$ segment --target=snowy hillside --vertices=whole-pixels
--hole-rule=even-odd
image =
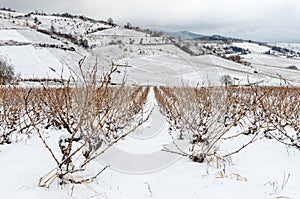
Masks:
[[[165,85],[172,86],[191,85],[189,86],[204,85],[215,86],[220,85],[220,78],[224,75],[230,75],[237,80],[237,84],[243,85],[248,83],[248,81],[253,82],[258,82],[262,81],[267,84],[268,77],[260,74],[255,74],[253,69],[212,55],[206,55],[194,57],[190,57],[189,55],[177,53],[179,54],[167,55],[163,54],[159,55],[155,55],[130,57],[119,60],[119,63],[128,65],[130,67],[122,68],[128,75],[128,81],[138,85]],[[170,46],[169,49],[173,47]]]
[[[300,52],[300,44],[298,43],[271,43],[271,45],[280,47],[289,49],[290,50],[297,51],[295,52]]]
[[[239,47],[240,48],[245,49],[253,53],[264,53],[270,50],[270,48],[265,46],[262,46],[255,43],[244,42],[242,43],[233,43],[233,46]]]
[[[119,72],[113,76],[115,83],[120,82],[126,73],[127,84],[160,85],[220,85],[220,76],[229,75],[235,79],[235,84],[242,85],[259,82],[263,85],[269,85],[275,83],[279,84],[278,74],[289,80],[298,82],[294,72],[285,68],[292,65],[297,68],[300,63],[296,60],[276,55],[266,54],[272,48],[255,43],[243,42],[223,43],[224,37],[211,37],[221,41],[192,39],[177,42],[164,37],[153,36],[144,32],[118,27],[103,21],[97,21],[81,16],[74,16],[66,14],[52,16],[35,14],[12,13],[5,11],[0,11],[1,24],[0,29],[0,49],[1,57],[12,65],[16,73],[25,79],[34,78],[59,78],[62,72],[66,79],[69,74],[68,69],[77,70],[79,60],[86,56],[84,65],[89,67],[95,64],[97,59],[99,69],[106,70],[113,64],[120,65]],[[242,54],[243,59],[252,65],[245,66],[219,57]]]
[[[165,32],[164,30],[164,36],[169,37],[173,37],[177,38],[180,37],[182,39],[191,39],[203,37],[203,35],[198,34],[186,31],[182,31],[174,32],[176,31],[170,32],[169,33],[167,29]]]

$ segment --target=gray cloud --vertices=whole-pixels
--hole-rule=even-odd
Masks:
[[[129,21],[135,25],[146,27],[164,27],[177,30],[188,30],[204,34],[220,34],[248,39],[267,41],[296,41],[300,42],[300,29],[299,25],[300,13],[300,1],[296,0],[199,0],[104,0],[38,0],[2,0],[3,6],[11,7],[19,11],[30,12],[28,11],[41,10],[51,13],[58,12],[68,12],[87,15],[99,19],[105,19],[112,17],[115,21],[121,25]]]

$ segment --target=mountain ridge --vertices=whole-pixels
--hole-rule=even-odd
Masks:
[[[205,35],[200,34],[192,32],[185,30],[181,31],[171,32],[164,32],[164,36],[169,37],[173,37],[177,38],[180,37],[182,39],[194,39],[204,37]]]

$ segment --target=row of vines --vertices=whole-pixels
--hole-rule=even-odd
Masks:
[[[144,110],[144,105],[146,102],[150,87],[128,87],[123,85],[115,86],[110,86],[110,77],[114,70],[112,69],[98,81],[95,75],[95,71],[87,76],[82,75],[74,81],[62,81],[60,85],[55,87],[45,83],[35,87],[5,86],[0,87],[0,144],[9,144],[34,135],[38,135],[56,163],[56,167],[40,179],[39,186],[44,187],[49,187],[54,181],[58,180],[61,185],[71,183],[82,183],[95,179],[100,172],[93,177],[83,178],[86,169],[90,162],[96,158],[147,120],[150,114],[145,114],[145,111],[151,112],[151,110]],[[59,153],[50,146],[45,137],[45,131],[54,132],[61,131],[62,135],[58,139]]]
[[[170,131],[176,131],[181,133],[179,138],[184,139],[188,139],[190,143],[189,151],[182,149],[178,149],[181,154],[189,157],[195,161],[202,162],[206,160],[210,160],[216,156],[224,160],[228,157],[239,152],[247,146],[259,139],[273,139],[285,145],[300,149],[300,89],[293,87],[236,87],[200,88],[178,87],[166,87],[162,86],[154,88],[155,95],[161,111],[170,125]],[[247,137],[246,141],[240,146],[229,151],[224,151],[220,150],[220,144],[235,140],[241,137]]]

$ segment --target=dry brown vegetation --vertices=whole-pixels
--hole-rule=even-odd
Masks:
[[[1,86],[0,89],[0,144],[10,144],[12,141],[12,135],[16,133],[19,134],[25,134],[29,136],[30,130],[30,126],[31,126],[25,116],[26,115],[25,110],[25,102],[23,96],[25,96],[28,90],[24,88],[18,88],[14,86],[12,87],[7,87]]]
[[[202,88],[181,88],[155,87],[154,89],[156,98],[162,112],[171,125],[170,131],[177,131],[181,134],[180,138],[189,139],[191,144],[189,153],[180,150],[181,154],[189,157],[195,161],[202,162],[216,156],[217,155],[222,158],[228,157],[240,151],[259,138],[265,138],[274,139],[286,145],[295,147],[300,150],[300,131],[299,126],[300,118],[299,114],[300,102],[300,89],[292,87],[234,87]],[[222,141],[228,141],[241,136],[248,136],[248,141],[238,148],[226,153],[219,154],[219,146]]]
[[[103,76],[101,81],[97,81],[96,74],[96,68],[89,74],[83,73],[74,80],[66,82],[62,81],[61,85],[55,87],[51,86],[46,83],[41,83],[40,87],[24,88],[16,86],[0,87],[0,108],[1,114],[0,121],[1,125],[0,134],[0,138],[1,144],[17,141],[15,138],[30,135],[36,132],[46,148],[51,154],[57,165],[54,169],[40,179],[39,186],[48,187],[54,180],[58,179],[60,184],[86,182],[95,179],[101,172],[91,178],[85,179],[81,177],[86,168],[91,161],[100,155],[111,146],[130,133],[148,119],[151,111],[147,110],[149,114],[145,114],[144,106],[149,92],[149,87],[127,87],[123,85],[115,86],[110,86],[110,76],[117,69],[113,69]],[[59,138],[58,143],[61,153],[57,154],[47,142],[44,136],[44,131],[50,128],[66,132]]]
[[[60,85],[54,87],[42,82],[39,87],[25,88],[17,86],[0,86],[0,144],[15,142],[19,139],[37,133],[46,148],[52,156],[57,166],[40,179],[39,186],[47,187],[57,180],[60,184],[88,182],[94,180],[102,171],[89,178],[82,178],[90,162],[106,151],[110,147],[132,132],[149,118],[152,110],[143,110],[146,102],[150,87],[130,87],[122,85],[116,86],[110,86],[110,76],[115,70],[114,68],[102,77],[101,81],[97,81],[95,67],[90,74],[81,73],[76,80],[62,81]],[[162,86],[153,88],[160,110],[170,124],[169,132],[178,132],[178,139],[188,139],[190,143],[189,150],[179,149],[179,153],[197,162],[211,161],[216,158],[223,161],[232,155],[237,153],[258,139],[273,139],[285,145],[300,149],[300,114],[300,89],[291,86],[273,87],[203,87],[199,88],[185,87],[166,87]],[[47,142],[44,132],[48,129],[55,129],[65,133],[58,140],[60,152],[58,154]],[[238,147],[226,152],[220,150],[221,143],[234,140],[241,137],[247,138],[245,142]]]

